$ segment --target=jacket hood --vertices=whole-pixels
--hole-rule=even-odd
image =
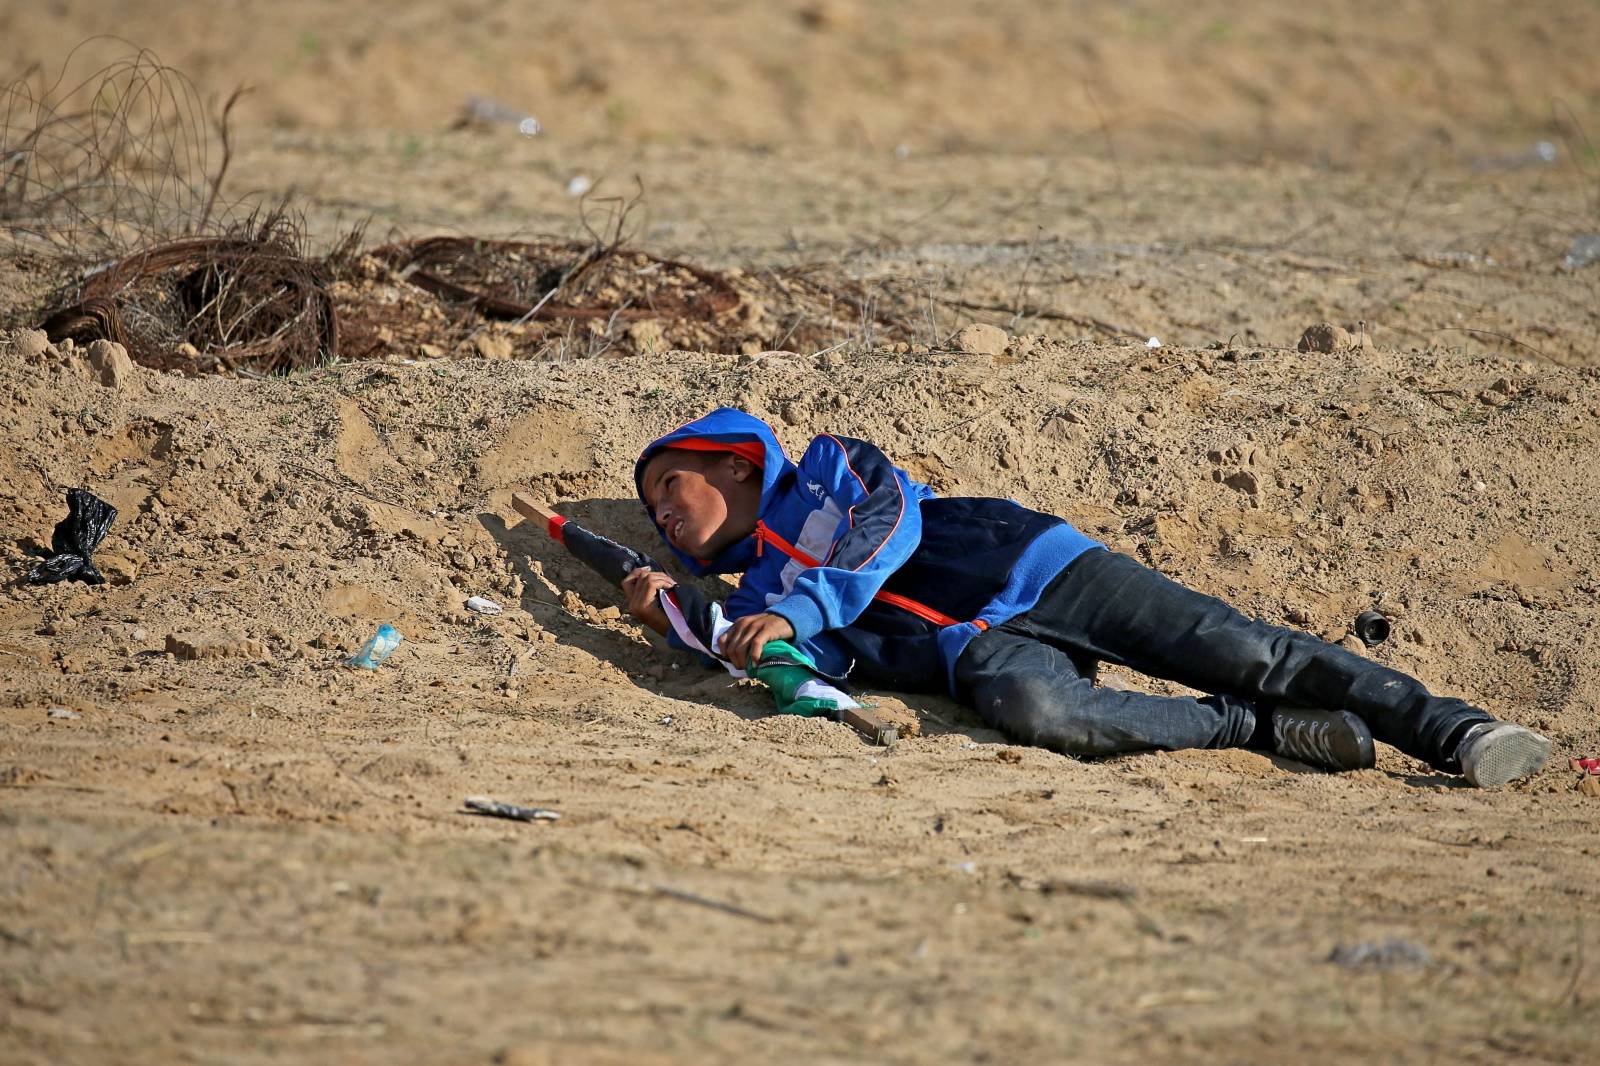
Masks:
[[[794,466],[785,455],[772,429],[762,420],[741,410],[723,406],[656,439],[642,451],[635,465],[634,477],[636,492],[654,527],[655,512],[644,499],[642,488],[642,474],[647,463],[657,452],[681,442],[696,441],[703,445],[759,443],[764,459],[762,469],[761,513],[765,512],[779,482],[794,471]],[[686,568],[695,575],[735,572],[746,570],[754,555],[754,536],[747,536],[710,560],[699,560],[680,551],[666,540],[665,533],[657,526],[657,533]]]

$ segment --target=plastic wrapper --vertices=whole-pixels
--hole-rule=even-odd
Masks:
[[[465,811],[469,813],[521,821],[555,820],[561,817],[558,811],[546,808],[524,806],[507,803],[482,796],[466,797],[464,804]]]
[[[105,578],[93,564],[91,554],[103,540],[117,516],[117,509],[83,488],[73,488],[66,493],[69,514],[55,526],[52,536],[52,555],[44,562],[33,568],[26,578],[29,583],[42,584],[74,580],[96,585],[105,583]]]
[[[384,623],[379,626],[373,637],[369,639],[357,653],[346,660],[346,666],[374,670],[386,660],[399,646],[403,639],[401,634],[391,625]]]

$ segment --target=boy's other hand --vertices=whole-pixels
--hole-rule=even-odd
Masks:
[[[721,650],[724,658],[748,672],[760,658],[763,647],[769,640],[787,640],[795,637],[794,629],[787,619],[773,613],[762,613],[746,616],[735,621],[722,637]]]
[[[664,572],[643,568],[634,570],[624,578],[621,587],[625,595],[625,609],[629,615],[662,635],[666,635],[671,627],[665,612],[660,606],[657,594],[663,589],[674,587],[676,582]]]

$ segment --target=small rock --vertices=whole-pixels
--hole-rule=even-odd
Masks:
[[[1247,495],[1252,497],[1259,496],[1261,492],[1260,481],[1254,472],[1247,470],[1241,470],[1223,479],[1223,484]]]
[[[125,348],[113,342],[104,339],[95,341],[88,347],[88,359],[91,366],[97,374],[102,385],[120,389],[126,385],[133,373],[133,364]]]
[[[1355,633],[1349,633],[1338,642],[1341,647],[1353,653],[1361,655],[1365,655],[1367,651],[1367,646]]]
[[[510,359],[515,351],[510,339],[505,336],[484,331],[477,334],[473,337],[473,346],[480,356],[486,359]]]
[[[954,335],[954,346],[961,352],[978,355],[998,355],[1003,353],[1009,345],[1010,341],[1007,333],[996,326],[979,323],[965,326]]]
[[[1367,942],[1335,946],[1327,960],[1344,968],[1366,968],[1386,970],[1400,966],[1414,966],[1425,967],[1431,964],[1430,956],[1424,948],[1412,942],[1396,938],[1380,943]]]
[[[112,553],[97,553],[94,558],[95,564],[110,584],[119,586],[130,584],[136,579],[138,572],[137,564],[127,555]]]
[[[1581,269],[1600,261],[1600,234],[1580,234],[1575,236],[1563,261],[1563,265],[1569,270]]]
[[[1578,791],[1587,796],[1600,798],[1600,777],[1586,774],[1578,783]]]
[[[22,329],[11,335],[11,344],[15,352],[24,359],[31,360],[43,355],[51,347],[46,333],[42,330]]]
[[[1308,327],[1303,333],[1297,345],[1297,350],[1304,352],[1334,353],[1348,350],[1354,346],[1353,338],[1347,330],[1331,323],[1321,322]]]
[[[197,660],[216,658],[235,658],[258,659],[264,657],[264,647],[259,640],[221,632],[168,634],[165,643],[165,651],[178,659]]]
[[[59,720],[76,720],[81,718],[81,714],[68,708],[59,706],[55,706],[48,709],[47,715],[50,719]]]

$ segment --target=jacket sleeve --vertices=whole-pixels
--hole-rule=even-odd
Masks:
[[[765,612],[769,609],[766,604],[764,592],[753,585],[747,576],[742,579],[737,589],[729,596],[724,605],[724,615],[730,620],[736,620],[747,615]]]
[[[920,501],[928,490],[912,481],[869,442],[826,434],[815,438],[797,466],[801,491],[821,491],[832,498],[846,517],[829,557],[821,565],[801,571],[789,594],[766,609],[785,618],[794,627],[797,639],[808,639],[820,631],[848,626],[859,617],[885,582],[913,554],[921,539]]]

